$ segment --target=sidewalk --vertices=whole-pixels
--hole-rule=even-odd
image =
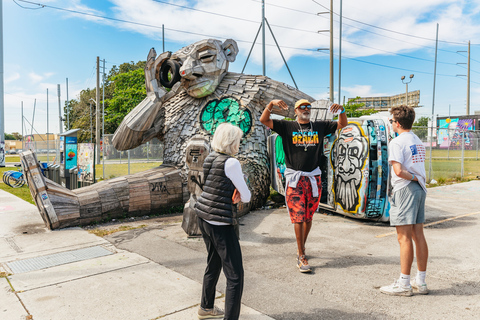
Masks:
[[[0,319],[10,320],[25,319],[44,320],[69,319],[102,320],[106,319],[139,320],[147,319],[188,320],[195,319],[201,295],[201,284],[160,264],[154,262],[138,254],[119,249],[106,240],[89,233],[81,228],[73,228],[51,231],[46,228],[36,207],[0,189]],[[252,320],[273,319],[242,304],[241,319]],[[217,306],[223,308],[224,302],[221,294],[217,293]]]

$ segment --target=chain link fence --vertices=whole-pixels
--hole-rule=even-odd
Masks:
[[[480,177],[480,130],[465,130],[458,128],[453,129],[437,127],[413,127],[412,131],[423,141],[426,148],[426,159],[425,163],[427,175],[427,180],[433,179],[440,182],[447,179],[459,179],[463,178],[470,179]]]
[[[142,145],[130,150],[124,151],[116,150],[112,143],[113,134],[105,135],[104,144],[102,142],[102,158],[99,165],[96,170],[98,178],[108,179],[144,171],[161,165],[163,161],[163,144],[158,139],[154,139]],[[98,169],[102,166],[101,170]]]
[[[20,152],[22,150],[30,150],[34,151],[39,161],[49,164],[59,163],[59,158],[60,140],[45,140],[47,139],[39,140],[34,140],[26,139],[22,141],[22,149],[16,151]]]

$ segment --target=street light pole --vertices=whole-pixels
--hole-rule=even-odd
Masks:
[[[401,77],[402,83],[406,84],[406,88],[405,101],[405,105],[408,106],[408,84],[413,80],[414,74],[412,74],[408,77],[411,79],[407,82],[404,81],[406,77],[404,76]]]
[[[93,129],[92,112],[92,103],[91,101],[95,101],[91,98],[90,105],[90,143],[92,143]]]

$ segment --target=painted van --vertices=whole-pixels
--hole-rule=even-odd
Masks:
[[[323,145],[324,154],[319,164],[322,174],[322,193],[320,203],[320,208],[336,212],[354,218],[382,221],[389,221],[389,213],[390,205],[388,197],[391,190],[390,175],[390,167],[388,163],[388,143],[396,136],[386,116],[373,115],[350,119],[347,126],[340,130],[336,134],[325,137]],[[285,194],[285,180],[284,176],[285,166],[284,155],[281,138],[275,133],[268,138],[268,145],[271,167],[272,187],[281,194]]]

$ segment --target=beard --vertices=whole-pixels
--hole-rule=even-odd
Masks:
[[[310,112],[306,112],[308,113],[299,113],[298,116],[298,120],[306,121],[310,121]]]
[[[357,191],[360,185],[360,180],[355,178],[345,181],[341,175],[337,175],[335,181],[335,202],[339,203],[345,211],[354,212],[359,201],[358,192]]]

